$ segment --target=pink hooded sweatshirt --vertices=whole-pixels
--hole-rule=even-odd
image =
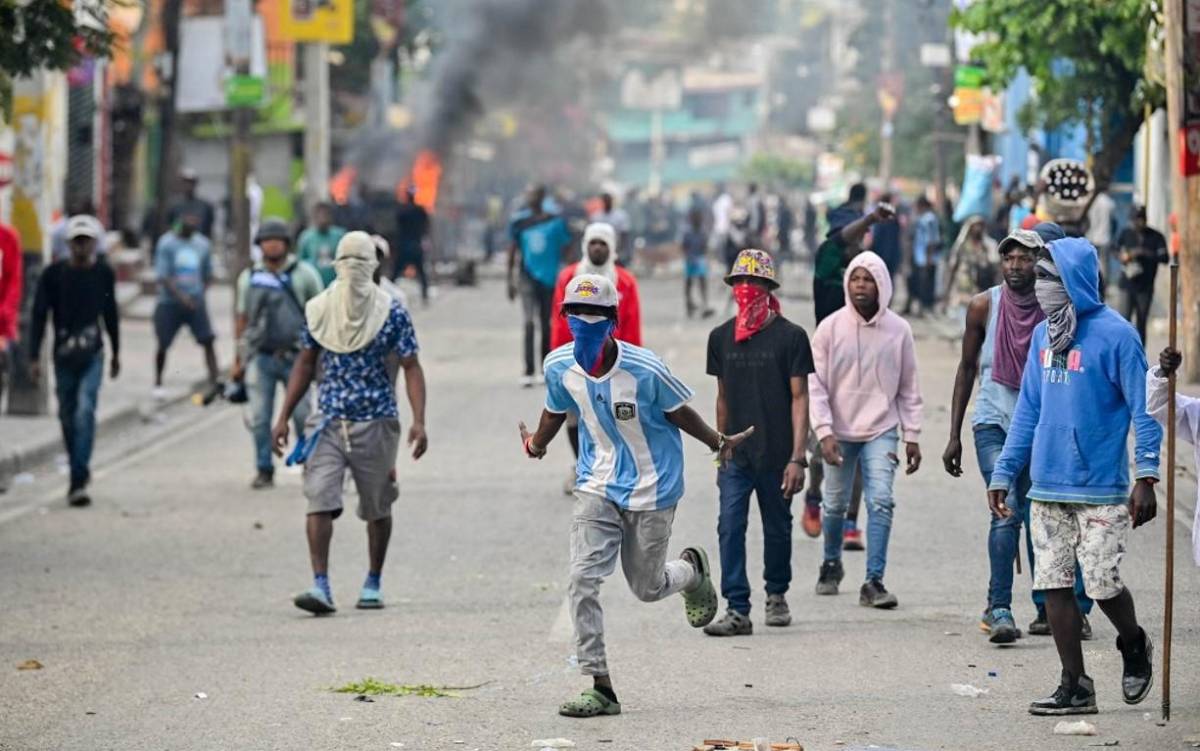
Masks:
[[[817,328],[812,343],[815,370],[809,377],[810,412],[812,424],[819,440],[831,435],[839,440],[858,443],[872,440],[900,425],[904,442],[918,442],[921,426],[923,401],[920,394],[912,332],[909,323],[888,308],[893,292],[891,278],[883,259],[869,251],[858,254],[849,264],[844,277],[847,305],[823,320]],[[848,285],[850,276],[857,268],[865,268],[874,277],[879,293],[879,310],[871,320],[865,320],[852,305]]]

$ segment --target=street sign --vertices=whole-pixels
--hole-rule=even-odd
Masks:
[[[984,83],[986,71],[982,67],[967,65],[960,65],[955,69],[954,84],[956,89],[980,89]]]
[[[953,110],[954,122],[959,125],[969,125],[979,123],[983,117],[985,96],[983,89],[973,88],[956,88],[949,102]]]
[[[236,70],[250,65],[253,48],[253,13],[250,0],[226,0],[224,35],[226,62]]]
[[[1200,122],[1188,122],[1180,130],[1181,147],[1180,152],[1180,174],[1185,177],[1200,175]]]
[[[832,108],[823,106],[813,106],[807,112],[806,120],[807,128],[811,131],[817,133],[827,133],[833,131],[836,126],[836,113]]]
[[[280,33],[282,37],[293,41],[310,42],[325,42],[331,44],[348,44],[354,40],[354,0],[285,0],[280,18]]]
[[[0,153],[0,188],[4,188],[12,184],[14,177],[14,163],[10,154]]]
[[[951,54],[949,46],[943,43],[923,43],[920,48],[920,61],[923,66],[928,67],[948,67],[951,63]]]
[[[263,77],[250,75],[233,75],[226,79],[225,85],[226,103],[228,107],[253,107],[261,104],[264,97],[265,86]]]

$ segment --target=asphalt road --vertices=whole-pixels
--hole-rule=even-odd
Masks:
[[[605,588],[611,666],[623,716],[583,722],[557,717],[555,707],[587,684],[568,663],[572,650],[564,603],[570,501],[560,493],[570,453],[563,439],[540,464],[522,458],[515,423],[537,418],[541,391],[518,389],[519,312],[492,282],[479,289],[450,290],[416,318],[430,385],[430,453],[419,462],[401,458],[402,491],[384,586],[387,610],[362,613],[351,608],[366,567],[364,527],[350,515],[336,523],[331,574],[340,613],[319,620],[292,608],[290,597],[310,584],[299,475],[282,473],[277,490],[251,492],[251,442],[235,407],[181,408],[132,434],[102,437],[92,509],[67,509],[54,467],[0,498],[0,749],[520,749],[538,738],[566,737],[583,749],[685,750],[705,738],[795,737],[808,749],[1075,749],[1119,740],[1121,749],[1181,749],[1200,734],[1200,576],[1185,554],[1190,529],[1177,523],[1173,722],[1160,728],[1157,687],[1145,705],[1127,708],[1119,699],[1120,661],[1111,627],[1097,611],[1086,656],[1099,693],[1098,737],[1054,737],[1055,720],[1028,716],[1027,703],[1053,688],[1059,673],[1050,638],[1027,638],[1007,650],[990,646],[975,628],[986,592],[986,506],[968,441],[965,478],[953,480],[940,469],[954,361],[954,344],[926,335],[918,343],[926,406],[925,467],[899,483],[887,584],[902,603],[894,612],[867,611],[856,604],[863,554],[848,553],[843,596],[819,599],[813,592],[821,545],[796,530],[791,628],[767,630],[761,623],[762,585],[756,581],[754,637],[715,640],[687,627],[679,598],[649,605],[636,601],[618,574]],[[648,341],[695,390],[699,411],[711,417],[714,385],[703,373],[707,323],[685,321],[678,280],[646,281],[642,294]],[[687,445],[687,495],[676,518],[673,548],[702,543],[716,560],[716,492],[712,466],[702,446]],[[1134,534],[1123,571],[1147,629],[1161,641],[1164,517]],[[328,689],[370,677],[400,684],[477,687],[451,698],[381,697],[367,704]],[[1032,618],[1027,579],[1020,579],[1016,608],[1022,626]],[[808,325],[810,302],[788,299],[784,312]],[[953,682],[989,689],[980,699],[955,696]],[[761,560],[758,525],[751,514],[750,560]],[[1191,508],[1191,474],[1180,490]],[[45,667],[18,671],[31,658]]]

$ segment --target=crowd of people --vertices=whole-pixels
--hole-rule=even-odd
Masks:
[[[1156,267],[1165,259],[1165,243],[1135,207],[1130,225],[1100,249],[1079,230],[1030,213],[996,239],[988,217],[967,219],[948,249],[941,239],[953,234],[923,194],[906,210],[888,193],[870,200],[865,185],[852,186],[845,202],[826,211],[824,234],[809,238],[815,329],[810,333],[782,313],[780,258],[792,258],[791,244],[769,229],[767,204],[752,184],[739,203],[721,186],[710,203],[694,202],[676,241],[683,263],[685,313],[709,319],[708,262],[718,258],[734,314],[708,334],[706,373],[717,380],[714,426],[690,405],[694,394],[642,340],[641,302],[626,214],[604,195],[578,238],[543,186],[534,187],[509,223],[505,292],[523,311],[521,386],[545,385],[545,406],[534,430],[518,425],[524,452],[537,460],[565,425],[575,459],[565,490],[574,496],[568,592],[580,669],[593,683],[558,709],[566,717],[613,715],[622,711],[607,664],[600,587],[619,562],[634,594],[647,603],[681,593],[687,622],[713,638],[753,634],[746,542],[751,495],[757,499],[764,543],[765,626],[781,628],[791,624],[793,497],[804,493],[801,529],[824,542],[815,593],[838,596],[845,573],[843,550],[863,549],[857,507],[866,505],[865,563],[858,603],[882,611],[899,607],[900,598],[885,586],[896,474],[920,471],[924,402],[910,317],[961,308],[964,329],[942,468],[952,477],[962,477],[962,430],[970,406],[975,449],[992,518],[987,540],[990,575],[979,625],[993,643],[1008,644],[1028,634],[1053,636],[1062,667],[1058,685],[1028,710],[1045,716],[1096,712],[1096,690],[1085,669],[1081,641],[1092,637],[1087,617],[1095,604],[1113,623],[1123,664],[1122,696],[1131,705],[1143,700],[1153,684],[1152,646],[1119,573],[1129,532],[1155,518],[1166,377],[1181,363],[1169,349],[1151,371],[1143,347]],[[328,572],[332,528],[343,509],[346,474],[357,486],[357,515],[366,522],[369,566],[355,607],[383,608],[382,577],[398,486],[395,466],[402,438],[396,392],[401,370],[412,419],[406,437],[414,460],[426,453],[425,383],[413,321],[389,274],[411,272],[429,294],[423,259],[432,222],[409,190],[399,208],[392,239],[335,223],[336,207],[319,203],[303,232],[267,216],[255,227],[255,261],[236,278],[237,348],[227,385],[220,376],[205,296],[213,280],[211,209],[191,186],[171,211],[171,226],[153,245],[157,280],[155,382],[160,387],[168,350],[184,325],[204,351],[211,394],[247,402],[257,489],[272,487],[277,457],[302,466],[312,586],[295,597],[296,607],[321,616],[337,612]],[[69,503],[87,505],[96,405],[107,349],[110,378],[120,373],[120,329],[112,270],[101,256],[103,229],[94,215],[69,216],[59,234],[67,250],[38,277],[29,343],[30,377],[40,378],[38,354],[49,322],[60,421],[70,466]],[[693,544],[670,560],[668,550],[675,509],[683,496],[683,432],[714,452],[718,491],[719,594],[706,549]],[[0,354],[15,340],[13,245],[12,231],[0,226]],[[1025,528],[1035,619],[1022,631],[1013,614],[1014,565]],[[1105,263],[1119,267],[1123,310],[1137,318],[1136,329],[1105,303]],[[1178,417],[1185,439],[1196,440],[1198,402],[1181,398]],[[1125,440],[1132,426],[1137,434],[1131,478]],[[908,290],[903,310],[893,298],[900,279]]]
[[[866,556],[859,604],[884,611],[898,607],[900,599],[884,585],[897,471],[920,471],[923,404],[910,316],[955,306],[963,311],[962,353],[951,403],[951,431],[941,462],[949,476],[962,477],[962,428],[977,385],[971,418],[975,449],[992,518],[986,547],[991,570],[979,627],[994,644],[1008,644],[1027,635],[1052,635],[1062,664],[1055,690],[1028,707],[1036,716],[1097,712],[1095,685],[1086,672],[1080,642],[1093,637],[1088,615],[1096,604],[1114,625],[1123,668],[1121,694],[1129,705],[1143,701],[1153,684],[1153,642],[1141,625],[1119,571],[1130,531],[1155,518],[1165,376],[1180,364],[1178,353],[1164,351],[1157,370],[1149,370],[1141,333],[1103,301],[1102,253],[1077,231],[1033,214],[996,241],[983,218],[965,221],[949,249],[940,241],[947,231],[928,198],[917,197],[908,254],[902,253],[897,211],[888,195],[868,206],[865,186],[853,186],[846,202],[827,212],[828,231],[813,253],[814,334],[784,317],[776,292],[781,282],[771,253],[696,239],[706,231],[719,233],[726,195],[717,195],[709,227],[697,211],[681,239],[685,280],[714,254],[729,262],[726,282],[737,313],[708,336],[707,372],[717,379],[716,426],[711,428],[688,406],[692,393],[653,352],[642,348],[636,282],[629,270],[608,263],[618,233],[606,222],[587,225],[582,251],[587,260],[563,269],[546,313],[570,339],[544,345],[545,407],[534,431],[519,425],[525,453],[540,460],[562,425],[573,426],[575,511],[571,535],[570,594],[580,667],[593,684],[558,709],[563,716],[588,717],[621,712],[606,661],[598,589],[620,558],[629,587],[644,602],[682,593],[688,623],[717,638],[753,634],[745,538],[752,494],[762,517],[766,626],[790,625],[792,498],[807,488],[802,528],[824,539],[824,557],[814,585],[818,595],[837,595],[844,576],[843,549],[862,549],[862,538],[848,518],[860,499],[867,505]],[[693,545],[669,561],[665,542],[682,489],[682,431],[710,447],[718,463],[720,588],[726,611],[719,616],[706,550]],[[555,222],[538,189],[513,227],[510,270],[531,276],[525,255],[548,267],[564,255],[569,234],[544,226]],[[1116,236],[1117,255],[1133,280],[1152,271],[1163,255],[1136,208],[1130,228]],[[1025,528],[1035,618],[1024,631],[1013,614],[1014,567]],[[894,310],[893,285],[907,262],[908,299],[903,313]],[[1180,405],[1183,432],[1194,439],[1194,399]],[[1136,435],[1132,478],[1125,443],[1131,426]],[[694,316],[693,283],[685,281],[685,309]],[[526,361],[531,362],[534,321],[527,318]],[[545,227],[537,237],[526,236],[531,225]]]

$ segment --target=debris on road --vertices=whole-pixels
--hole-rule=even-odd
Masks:
[[[699,745],[694,747],[692,751],[719,751],[725,749],[743,751],[756,751],[756,747],[752,741],[740,741],[720,739],[706,739]],[[764,745],[760,743],[759,747],[773,751],[804,751],[802,744],[791,742],[771,743]],[[758,741],[763,741],[766,739],[754,739]]]
[[[1088,743],[1088,747],[1115,747],[1120,745],[1120,740],[1112,740],[1099,743],[1089,744]]]
[[[549,738],[545,739],[538,739],[531,742],[531,747],[540,749],[544,751],[547,749],[555,749],[572,748],[576,747],[575,742],[565,738]]]
[[[951,684],[950,688],[953,693],[959,696],[970,698],[977,698],[988,693],[990,689],[979,688],[969,684]]]
[[[425,684],[401,684],[389,683],[372,677],[368,677],[361,681],[349,683],[342,686],[329,688],[333,693],[342,693],[355,694],[359,696],[379,696],[383,695],[398,696],[417,696],[427,698],[457,698],[457,692],[473,690],[487,685],[491,681],[471,686],[436,686]],[[364,701],[361,697],[355,701]]]
[[[264,526],[261,521],[255,521],[252,527],[256,530],[261,530],[265,527]]]
[[[375,699],[373,699],[368,696],[364,694],[360,694],[355,697],[354,701],[368,703],[373,703]]]
[[[199,700],[203,700],[208,698],[207,694],[203,692],[198,692],[194,694],[194,698]]]
[[[44,668],[44,665],[35,659],[29,659],[17,665],[17,671],[23,671],[40,670]]]
[[[1062,721],[1056,724],[1053,732],[1057,735],[1074,735],[1093,736],[1097,734],[1097,730],[1095,726],[1085,721],[1081,720],[1076,722],[1072,722]]]

